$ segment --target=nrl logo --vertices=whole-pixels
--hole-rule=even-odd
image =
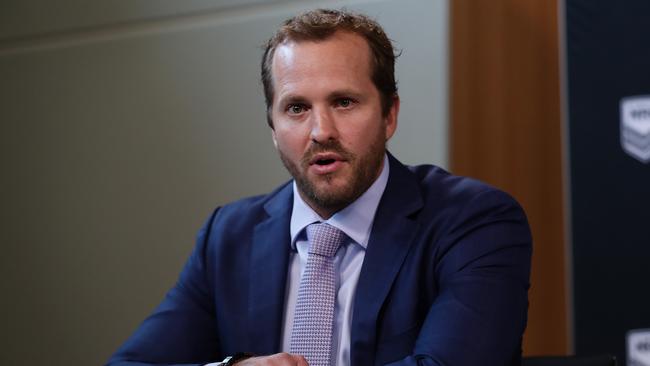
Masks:
[[[646,163],[650,161],[650,95],[644,96],[636,96],[623,98],[620,103],[621,120],[620,129],[620,139],[623,150],[628,154],[641,162]]]
[[[637,329],[635,330],[630,330],[627,334],[627,365],[632,366],[650,366],[650,329]]]

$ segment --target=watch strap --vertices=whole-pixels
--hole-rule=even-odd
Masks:
[[[230,356],[228,356],[223,360],[216,365],[221,366],[231,366],[235,364],[236,362],[249,358],[253,357],[254,355],[250,353],[240,352]]]

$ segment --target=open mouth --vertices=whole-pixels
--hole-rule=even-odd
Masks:
[[[322,166],[328,165],[333,163],[337,160],[330,158],[328,159],[320,159],[315,162],[315,164]]]
[[[333,173],[337,171],[341,168],[341,164],[346,161],[342,156],[336,153],[330,152],[322,152],[314,155],[309,162],[310,167],[312,168],[312,172],[319,175],[324,174],[329,174]]]
[[[332,164],[338,161],[344,160],[339,154],[331,152],[325,152],[316,154],[310,159],[309,164],[314,165],[324,166]]]

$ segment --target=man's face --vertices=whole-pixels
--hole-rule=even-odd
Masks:
[[[396,127],[399,102],[396,96],[393,105],[386,117],[382,115],[380,95],[371,78],[371,51],[365,40],[357,35],[345,32],[338,32],[326,40],[317,42],[307,41],[283,43],[276,48],[272,64],[272,73],[274,96],[271,114],[274,128],[272,133],[275,145],[284,164],[296,181],[301,197],[322,217],[327,218],[352,202],[367,190],[381,172],[386,141],[392,136]]]

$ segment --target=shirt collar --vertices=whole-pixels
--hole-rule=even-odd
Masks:
[[[336,213],[326,221],[322,218],[308,205],[304,201],[298,192],[298,189],[294,179],[293,186],[293,206],[290,224],[291,246],[295,250],[295,243],[298,237],[306,226],[315,222],[325,222],[337,228],[342,231],[355,242],[360,245],[365,249],[367,246],[375,214],[380,200],[387,184],[389,173],[389,162],[386,154],[385,154],[381,173],[372,185],[356,200],[342,210]]]

